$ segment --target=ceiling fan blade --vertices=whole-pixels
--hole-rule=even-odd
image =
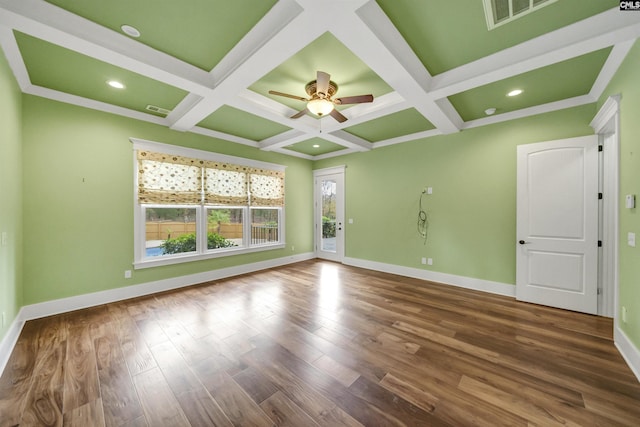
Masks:
[[[334,108],[330,113],[331,116],[336,120],[341,123],[345,122],[348,119],[336,109]]]
[[[308,113],[309,113],[309,110],[306,108],[291,116],[290,118],[295,119],[299,118],[303,116]]]
[[[270,89],[269,94],[280,96],[281,96],[302,101],[306,102],[309,100],[306,98],[301,97],[294,95],[288,94],[276,91],[271,90]]]
[[[330,78],[329,74],[321,71],[317,71],[316,88],[316,92],[318,95],[323,94],[325,97],[328,96]]]
[[[369,94],[367,95],[363,95],[344,97],[335,99],[334,102],[339,105],[354,104],[373,102],[373,95]]]

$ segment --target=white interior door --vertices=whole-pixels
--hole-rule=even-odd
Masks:
[[[315,244],[317,257],[334,261],[342,262],[344,255],[344,168],[333,168],[314,171],[315,185]]]
[[[517,146],[517,251],[516,296],[519,300],[588,313],[597,314],[598,298],[598,136],[589,136]]]

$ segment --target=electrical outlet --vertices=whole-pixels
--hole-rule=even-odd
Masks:
[[[126,279],[130,279],[132,277],[132,273],[131,270],[126,270],[124,273],[124,278]]]
[[[0,245],[3,246],[7,246],[8,236],[7,232],[2,232],[1,234],[0,241]]]
[[[433,260],[432,258],[428,258],[427,263],[429,265],[433,265]]]
[[[627,323],[627,309],[625,305],[624,307],[623,305],[621,314],[622,320],[623,323]]]
[[[421,259],[421,263],[424,265],[428,264],[427,263],[427,259],[428,258],[424,257]]]
[[[427,194],[433,194],[433,189],[432,187],[428,187],[427,190]]]
[[[291,251],[294,252],[295,250],[295,246],[292,245],[291,247]]]

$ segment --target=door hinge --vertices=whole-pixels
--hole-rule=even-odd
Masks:
[[[597,295],[601,295],[602,293],[602,288],[598,288],[597,291]]]
[[[603,145],[598,145],[598,150],[599,152],[603,152]]]
[[[602,240],[598,240],[598,247],[602,247],[603,245],[603,244]]]
[[[603,199],[603,193],[601,192],[599,193],[598,194],[598,199],[601,200]]]

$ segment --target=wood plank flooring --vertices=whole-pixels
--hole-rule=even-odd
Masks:
[[[640,385],[612,343],[612,320],[517,302],[513,299],[315,260],[243,276],[27,322],[0,381],[0,427],[13,426],[393,426],[640,426]]]

